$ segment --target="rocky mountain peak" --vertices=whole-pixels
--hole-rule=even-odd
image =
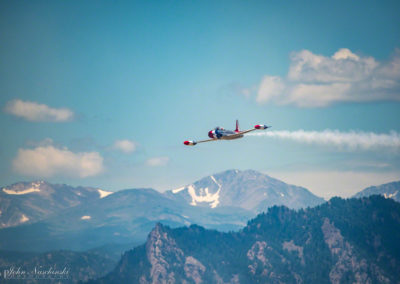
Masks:
[[[272,205],[285,205],[291,208],[298,208],[318,205],[325,200],[316,196],[304,188],[290,185],[259,172],[252,170],[248,170],[242,171],[233,169],[205,177],[191,184],[172,190],[165,192],[172,198],[180,200],[194,206],[217,208],[225,206],[238,207],[258,213],[265,210]]]

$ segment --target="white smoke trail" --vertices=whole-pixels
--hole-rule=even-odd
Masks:
[[[370,150],[380,148],[384,148],[394,150],[400,150],[400,134],[392,130],[389,134],[379,134],[371,132],[352,131],[346,132],[342,132],[338,130],[330,130],[328,129],[323,131],[306,131],[302,130],[292,131],[269,131],[249,134],[253,136],[263,136],[282,139],[291,140],[304,143],[324,145],[337,147],[341,149],[346,149],[353,150],[357,149],[362,150]]]

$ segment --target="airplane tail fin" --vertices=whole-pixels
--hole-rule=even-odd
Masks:
[[[236,120],[236,127],[235,132],[239,132],[239,122],[240,121]]]

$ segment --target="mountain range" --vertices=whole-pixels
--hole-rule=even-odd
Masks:
[[[169,230],[180,227],[215,229],[221,232],[239,231],[244,228],[248,220],[276,205],[280,205],[299,210],[324,204],[324,200],[301,187],[290,185],[261,173],[251,170],[242,171],[228,170],[201,179],[191,184],[161,193],[152,189],[129,189],[113,192],[97,188],[51,184],[44,181],[22,182],[2,188],[0,192],[0,269],[5,269],[11,265],[21,265],[29,267],[55,264],[59,267],[67,263],[71,264],[73,275],[71,282],[98,278],[111,270],[117,263],[123,252],[145,242],[149,232],[154,228]],[[400,181],[389,184],[368,188],[356,195],[358,197],[376,194],[395,200],[400,189]],[[105,264],[100,268],[95,264],[99,261]]]
[[[366,198],[345,200],[337,197],[317,207],[295,211],[282,206],[275,206],[248,222],[248,226],[237,232],[220,232],[195,225],[173,229],[158,223],[148,236],[146,243],[125,253],[114,270],[104,277],[88,283],[312,283],[399,283],[400,269],[400,204],[392,200],[379,196],[373,196]]]
[[[85,250],[112,243],[120,244],[144,242],[149,231],[159,222],[175,227],[197,224],[210,228],[224,231],[237,230],[245,226],[247,220],[273,205],[285,205],[291,208],[300,208],[321,204],[324,200],[314,195],[305,188],[289,185],[263,174],[251,170],[245,171],[230,170],[204,178],[180,189],[171,190],[161,193],[152,189],[133,189],[123,190],[113,193],[99,189],[79,187],[75,188],[62,185],[54,185],[44,182],[21,183],[3,188],[2,193],[11,205],[3,208],[4,222],[10,226],[0,230],[0,249],[41,252],[60,249]],[[7,216],[17,216],[13,218],[19,220],[24,216],[27,220],[12,227],[10,219],[6,219]]]

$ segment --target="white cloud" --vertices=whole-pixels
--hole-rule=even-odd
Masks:
[[[394,131],[393,131],[388,134],[379,134],[371,132],[361,132],[359,131],[341,132],[337,130],[311,131],[298,130],[296,131],[270,131],[259,133],[248,134],[254,136],[263,136],[288,140],[291,140],[303,143],[333,146],[343,150],[365,150],[382,149],[400,151],[400,134]]]
[[[35,102],[24,101],[17,99],[8,102],[5,108],[6,112],[11,114],[25,119],[29,121],[40,122],[64,122],[69,121],[73,119],[74,113],[70,110],[66,108],[52,108],[44,104],[39,104]]]
[[[334,196],[339,196],[345,198],[350,197],[360,191],[370,186],[377,185],[399,180],[400,178],[400,172],[385,172],[381,173],[348,171],[320,171],[315,171],[282,172],[269,172],[266,173],[287,183],[305,187],[315,194],[328,199]]]
[[[373,57],[360,57],[354,54],[349,49],[340,49],[331,57],[327,57],[313,54],[309,51],[305,50],[298,52],[294,52],[291,57],[291,65],[289,69],[288,79],[291,81],[296,81],[304,83],[326,83],[349,82],[353,82],[365,79],[367,77],[378,67],[378,63]]]
[[[356,61],[357,61],[361,58],[360,57],[351,52],[349,49],[343,48],[339,50],[331,57],[336,60],[345,59],[352,59]]]
[[[350,83],[336,83],[328,85],[302,84],[298,84],[293,86],[290,92],[290,96],[283,99],[280,97],[281,103],[292,103],[297,105],[301,107],[322,107],[334,101],[348,101],[347,93],[350,87]],[[323,96],[320,95],[323,94]]]
[[[265,76],[262,81],[258,91],[257,100],[257,102],[261,103],[273,99],[281,94],[284,89],[284,84],[279,76]]]
[[[42,177],[50,177],[56,175],[85,178],[84,177],[94,176],[100,173],[104,170],[103,165],[103,157],[97,152],[87,152],[75,153],[70,151],[66,148],[60,149],[51,145],[39,146],[33,149],[19,149],[16,157],[13,161],[13,169],[18,173],[29,176]]]
[[[114,142],[113,147],[115,149],[121,151],[125,153],[130,153],[135,151],[136,149],[136,143],[132,142],[134,141],[126,140],[118,140]]]
[[[292,53],[288,75],[284,78],[277,76],[264,76],[259,86],[256,100],[260,103],[264,103],[272,101],[281,104],[293,104],[302,107],[323,107],[339,102],[347,102],[390,101],[400,101],[400,50],[396,50],[393,57],[388,62],[380,62],[372,57],[357,55],[348,49],[344,48],[337,51],[332,57],[328,57],[314,54],[310,51],[306,50]]]
[[[163,166],[167,165],[169,161],[169,157],[154,157],[147,160],[146,163],[149,166]]]

